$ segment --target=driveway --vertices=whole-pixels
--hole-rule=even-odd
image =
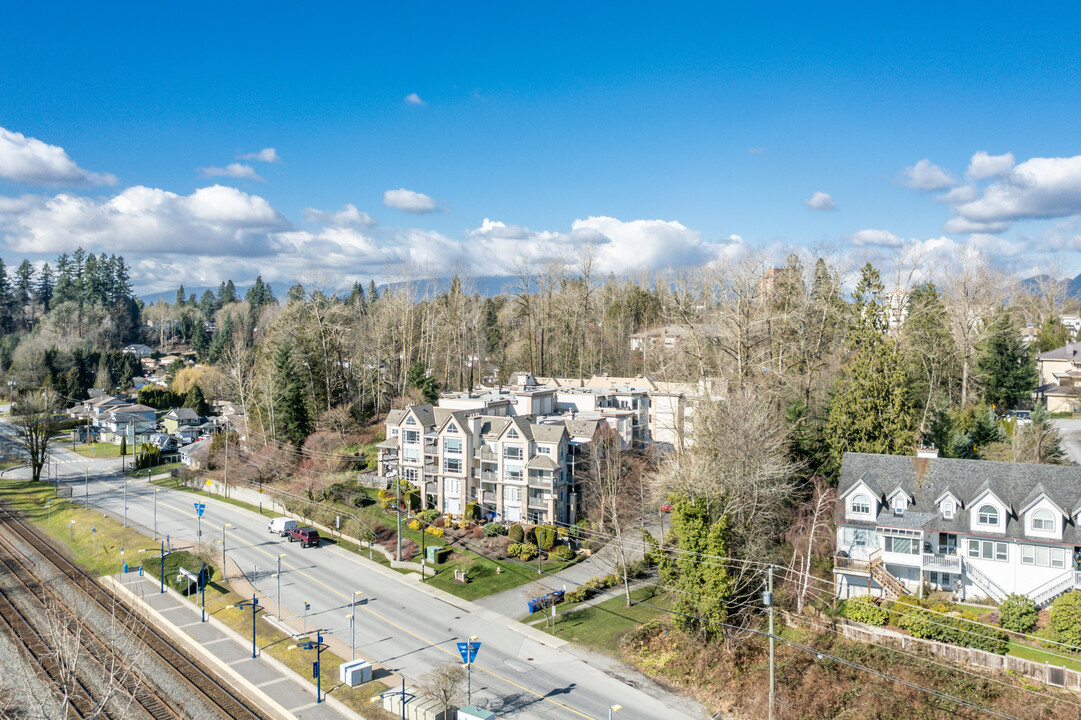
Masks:
[[[1056,419],[1052,421],[1054,426],[1058,429],[1062,440],[1062,446],[1069,460],[1075,464],[1081,464],[1081,419]]]

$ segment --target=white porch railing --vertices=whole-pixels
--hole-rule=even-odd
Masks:
[[[991,597],[997,602],[1001,602],[1006,597],[1007,593],[996,583],[988,577],[974,565],[970,562],[965,562],[964,567],[965,571],[968,576]]]
[[[1039,608],[1045,607],[1062,594],[1077,588],[1081,588],[1081,572],[1073,570],[1068,570],[1027,594]]]
[[[942,555],[927,553],[923,553],[923,570],[929,570],[960,574],[961,570],[961,558],[956,555]]]

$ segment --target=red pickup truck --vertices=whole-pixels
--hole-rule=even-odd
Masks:
[[[299,541],[302,547],[318,546],[320,541],[320,535],[316,529],[309,527],[295,527],[289,531],[289,542]]]

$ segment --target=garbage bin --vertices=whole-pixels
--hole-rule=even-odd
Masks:
[[[438,563],[440,553],[444,550],[443,546],[426,546],[426,559],[428,563]]]

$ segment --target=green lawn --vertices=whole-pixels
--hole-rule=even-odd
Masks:
[[[179,470],[185,467],[183,463],[177,462],[154,466],[150,468],[152,475],[156,475],[174,470]],[[147,469],[133,470],[125,473],[128,477],[139,478],[143,478],[147,477]]]
[[[83,444],[75,445],[72,449],[77,453],[85,457],[98,458],[107,458],[120,457],[120,446],[109,443],[95,443],[91,445]],[[130,448],[129,455],[131,455]]]
[[[631,591],[632,599],[637,602],[646,602],[650,605],[636,604],[627,609],[624,597],[612,598],[593,606],[578,610],[571,604],[558,605],[555,626],[549,628],[542,622],[543,614],[535,613],[523,622],[539,622],[534,626],[561,638],[580,643],[597,650],[617,654],[623,636],[646,622],[666,613],[662,608],[668,608],[670,602],[657,588],[647,587]]]
[[[269,518],[282,517],[281,513],[265,508],[230,498],[223,497],[219,494],[213,494],[214,499],[242,508]],[[197,495],[207,496],[206,491],[193,488],[183,483],[179,478],[170,477],[153,480],[152,484]],[[146,470],[138,471],[145,476]],[[176,465],[183,467],[180,463]]]
[[[1065,667],[1077,671],[1081,671],[1081,658],[1075,660],[1061,657],[1070,654],[1065,651],[1055,651],[1051,652],[1036,647],[1011,640],[1009,644],[1008,654],[1031,661],[1050,664],[1056,666]]]

